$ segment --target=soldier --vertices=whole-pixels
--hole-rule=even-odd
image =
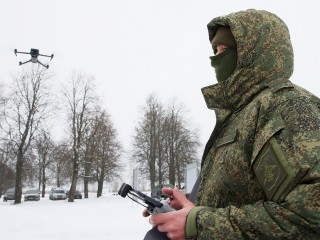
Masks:
[[[170,204],[178,211],[160,214],[150,217],[150,223],[166,234],[169,239],[196,239],[200,240],[219,239],[320,239],[320,100],[311,93],[292,83],[289,79],[293,72],[293,51],[287,26],[279,17],[266,11],[250,9],[215,18],[208,24],[209,38],[215,54],[211,59],[211,64],[215,70],[218,83],[201,89],[208,108],[214,110],[216,115],[216,125],[205,148],[201,165],[200,183],[195,204],[188,200],[176,189],[163,189],[164,193],[175,198]]]

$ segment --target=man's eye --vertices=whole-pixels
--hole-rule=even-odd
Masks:
[[[213,48],[214,55],[216,55],[217,51],[217,48]]]

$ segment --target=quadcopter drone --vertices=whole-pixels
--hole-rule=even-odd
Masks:
[[[35,49],[31,48],[30,52],[21,52],[17,51],[17,49],[14,50],[15,55],[17,56],[17,53],[25,54],[29,54],[31,55],[31,59],[25,62],[19,62],[19,65],[22,65],[29,62],[35,63],[39,63],[40,64],[44,67],[48,69],[49,67],[49,65],[45,65],[41,62],[38,60],[38,56],[50,57],[51,58],[50,61],[51,61],[54,55],[53,53],[51,56],[47,55],[44,55],[39,53],[39,49]]]

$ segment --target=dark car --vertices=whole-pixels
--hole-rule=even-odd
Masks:
[[[151,195],[152,198],[163,199],[167,198],[167,196],[163,194],[161,190],[165,187],[173,188],[175,187],[171,184],[159,184],[161,185],[157,185],[153,190],[152,188]]]
[[[13,187],[12,189],[8,189],[6,193],[5,193],[3,197],[3,201],[6,202],[8,200],[14,200],[15,198],[15,190]]]
[[[26,191],[24,195],[24,201],[39,201],[40,199],[40,191],[37,189],[30,189]]]
[[[74,199],[82,199],[82,193],[81,192],[76,190],[75,192]],[[68,199],[69,197],[69,191],[70,190],[66,191],[66,195]]]

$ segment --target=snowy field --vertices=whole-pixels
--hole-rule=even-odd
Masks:
[[[12,201],[4,202],[0,198],[0,239],[25,240],[87,240],[140,240],[151,227],[147,218],[142,217],[143,207],[134,203],[128,198],[123,198],[117,195],[107,194],[99,198],[94,195],[89,195],[89,199],[75,199],[75,203],[68,203],[67,200],[53,201],[48,199],[48,195],[37,202],[23,202],[15,206]]]

